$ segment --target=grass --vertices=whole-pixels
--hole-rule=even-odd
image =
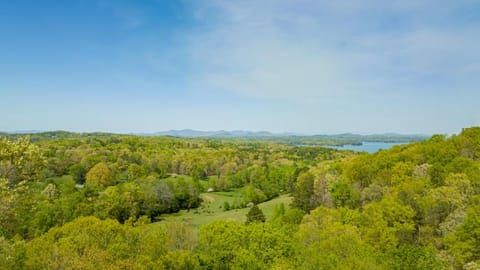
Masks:
[[[161,179],[168,180],[172,180],[174,181],[180,178],[182,178],[186,180],[191,180],[192,178],[191,176],[185,175],[170,174],[168,177]],[[210,182],[207,180],[199,180],[200,185],[201,185],[204,190],[207,190],[209,186],[208,182]],[[209,179],[214,178],[218,178],[215,176],[209,176]]]
[[[200,195],[203,200],[203,202],[198,209],[182,210],[179,213],[167,214],[161,216],[161,223],[185,223],[194,227],[198,228],[203,225],[214,221],[223,219],[232,220],[238,222],[245,222],[247,214],[250,208],[236,209],[225,211],[223,209],[224,202],[231,204],[237,195],[237,191],[231,191],[227,192],[221,192],[203,193]],[[267,202],[260,203],[258,206],[264,213],[267,219],[271,218],[275,207],[283,203],[287,209],[292,201],[292,197],[286,195],[282,195]]]
[[[218,220],[223,219],[232,220],[238,222],[245,222],[247,214],[250,208],[234,209],[228,211],[224,211],[224,203],[227,202],[232,205],[235,199],[239,196],[239,192],[235,190],[230,191],[212,192],[205,192],[200,195],[203,201],[200,207],[196,209],[182,210],[177,213],[165,214],[160,217],[161,222],[154,223],[154,224],[177,223],[185,223],[195,228],[198,228],[203,225]],[[265,215],[267,220],[271,218],[275,207],[283,203],[286,209],[288,209],[293,197],[286,195],[282,195],[269,201],[263,202],[258,205]],[[73,181],[72,177],[66,174],[65,176],[52,178],[50,179],[56,182],[62,183],[66,181]],[[185,179],[191,179],[191,176],[179,175],[166,178],[173,180],[177,179],[181,177]],[[200,181],[200,184],[203,186],[204,190],[208,190],[208,181]]]

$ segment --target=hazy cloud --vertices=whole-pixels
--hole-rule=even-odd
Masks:
[[[202,5],[193,4],[193,11],[197,20],[205,27],[189,36],[187,44],[195,64],[201,67],[195,82],[204,84],[204,89],[213,88],[253,97],[290,99],[301,102],[319,99],[363,95],[375,95],[379,93],[398,92],[415,93],[428,92],[435,88],[440,92],[461,90],[447,88],[454,86],[470,87],[479,83],[479,79],[470,75],[478,70],[480,38],[477,34],[479,22],[465,11],[476,3],[471,1],[372,1],[224,1],[202,1]],[[434,80],[439,80],[443,84],[436,84]]]
[[[0,112],[5,118],[0,129],[54,129],[71,128],[78,123],[77,130],[138,131],[191,128],[202,129],[244,129],[316,133],[333,132],[403,132],[407,133],[458,132],[462,127],[480,125],[480,75],[480,3],[476,0],[352,0],[348,1],[314,0],[144,0],[108,0],[60,2],[52,0],[37,2],[19,0],[0,5],[5,12],[14,16],[0,16],[0,22],[8,27],[0,29],[4,42],[0,43],[0,67],[4,78],[0,82],[2,93]],[[24,8],[28,2],[30,12]]]

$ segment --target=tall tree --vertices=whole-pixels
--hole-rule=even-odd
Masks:
[[[100,162],[90,169],[86,176],[86,183],[88,184],[105,186],[109,186],[113,184],[113,180],[111,172],[109,168],[106,163],[102,162]]]
[[[307,212],[308,212],[314,208],[314,200],[313,196],[314,192],[314,175],[309,172],[305,172],[300,174],[297,180],[297,183],[295,187],[294,194],[294,198],[293,205]]]

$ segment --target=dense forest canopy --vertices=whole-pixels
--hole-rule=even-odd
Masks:
[[[0,269],[478,269],[480,265],[480,128],[472,127],[452,136],[435,135],[424,141],[401,145],[372,154],[335,150],[312,145],[308,141],[293,143],[288,141],[248,139],[151,137],[100,133],[80,134],[61,132],[3,136],[0,141]],[[225,212],[251,207],[244,223],[220,219],[197,228],[183,223],[166,223],[162,218],[168,214],[199,209],[208,193],[236,194],[236,198],[222,207]],[[292,205],[278,204],[268,219],[262,212],[262,204],[279,196],[292,196]]]

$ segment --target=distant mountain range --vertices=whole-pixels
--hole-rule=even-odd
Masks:
[[[151,136],[169,136],[189,138],[203,137],[218,138],[275,138],[290,137],[313,138],[322,138],[327,139],[331,138],[344,139],[361,139],[367,141],[380,141],[385,138],[401,141],[413,141],[422,140],[430,137],[430,135],[406,134],[387,133],[383,134],[359,135],[360,134],[347,133],[327,135],[323,134],[315,135],[309,135],[289,132],[281,133],[274,133],[267,131],[249,131],[241,130],[227,131],[223,130],[215,131],[202,131],[190,129],[184,129],[180,130],[173,130],[150,133],[144,133],[136,134],[134,135]]]
[[[173,130],[150,133],[132,133],[124,135],[147,136],[169,136],[183,138],[209,138],[226,139],[231,138],[259,140],[266,140],[294,145],[333,145],[360,144],[363,142],[406,142],[421,141],[430,137],[430,135],[410,135],[391,133],[366,135],[362,135],[350,133],[335,134],[329,135],[309,135],[297,133],[274,133],[266,131],[247,131],[241,130],[227,131],[223,130],[215,131],[202,131],[190,129],[184,129],[182,130]],[[30,135],[32,140],[37,140],[51,138],[72,138],[80,136],[93,137],[108,137],[114,135],[123,135],[118,134],[102,132],[97,132],[79,133],[64,131],[47,131],[45,132],[33,130],[21,130],[23,131],[0,132],[1,135],[13,138],[26,135]]]
[[[228,131],[223,130],[215,131],[203,131],[188,129],[181,130],[173,130],[151,133],[138,134],[138,135],[151,136],[163,136],[186,137],[207,137],[226,138],[261,137],[276,137],[293,136],[298,134],[290,133],[273,133],[266,131],[246,131],[242,130]]]

